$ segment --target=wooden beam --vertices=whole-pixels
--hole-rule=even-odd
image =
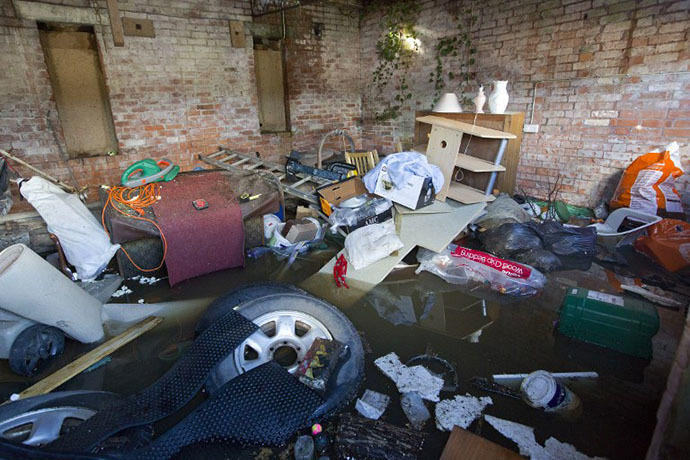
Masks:
[[[113,37],[114,46],[119,47],[124,46],[124,35],[122,23],[119,12],[118,4],[117,0],[106,0],[108,12],[110,20],[111,29]]]
[[[151,316],[136,324],[129,328],[118,336],[114,337],[75,360],[64,367],[43,379],[20,393],[18,399],[22,399],[51,392],[53,390],[107,356],[111,354],[120,348],[156,326],[163,321],[162,317]]]
[[[237,48],[245,48],[246,44],[245,39],[245,30],[244,25],[242,21],[230,21],[229,24],[232,47]]]
[[[14,3],[18,16],[22,19],[39,21],[80,24],[101,24],[100,19],[93,8],[78,7],[32,2],[19,0],[15,0]]]

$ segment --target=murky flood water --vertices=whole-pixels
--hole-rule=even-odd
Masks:
[[[603,290],[607,288],[605,279],[582,272],[561,272],[549,277],[549,284],[539,296],[523,300],[504,297],[477,286],[460,287],[448,284],[428,273],[416,275],[409,268],[391,274],[386,281],[367,294],[343,289],[334,296],[335,284],[326,278],[310,285],[314,294],[325,296],[343,310],[360,332],[371,352],[366,355],[366,378],[362,387],[390,395],[391,402],[382,420],[401,426],[407,422],[400,406],[400,396],[394,384],[373,366],[373,360],[392,351],[396,352],[403,362],[423,353],[435,354],[451,363],[458,373],[458,388],[454,393],[441,393],[442,400],[465,392],[477,396],[491,396],[494,402],[485,413],[534,427],[538,441],[542,443],[550,436],[573,445],[583,453],[617,459],[644,458],[655,423],[655,412],[664,387],[682,318],[681,314],[661,309],[662,329],[654,339],[655,359],[649,363],[598,347],[570,340],[554,332],[554,326],[566,287],[574,285]],[[202,298],[206,301],[189,301],[181,311],[167,315],[164,323],[112,355],[112,360],[102,367],[76,377],[59,389],[100,389],[123,393],[135,392],[151,384],[170,367],[193,339],[196,320],[211,298],[250,282],[269,280],[298,284],[317,271],[335,252],[331,249],[310,254],[287,268],[272,255],[249,261],[245,269],[219,272],[185,282],[171,289],[164,280],[152,286],[141,286],[130,280],[125,283],[135,292],[114,301],[135,303],[142,297],[147,303]],[[583,402],[583,413],[574,421],[531,408],[521,401],[479,390],[469,384],[470,378],[502,373],[528,373],[539,368],[553,372],[598,371],[600,379],[569,382],[568,386]],[[423,458],[438,458],[449,434],[438,431],[430,419],[424,431],[428,433]],[[3,361],[0,368],[0,396],[5,397],[24,388],[27,381],[12,375]],[[516,451],[516,446],[480,419],[469,428],[484,437]],[[260,449],[250,449],[243,452],[215,449],[204,457],[253,458]],[[85,350],[83,346],[70,342],[64,355],[52,368],[57,369]],[[274,449],[276,457],[280,452],[286,449]]]

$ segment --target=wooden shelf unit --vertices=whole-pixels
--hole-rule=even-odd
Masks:
[[[462,113],[437,113],[429,111],[417,111],[416,117],[434,116],[476,125],[482,127],[514,134],[515,139],[509,139],[501,163],[505,167],[505,171],[498,174],[493,188],[512,196],[515,191],[517,169],[520,157],[520,147],[522,140],[524,121],[524,113],[518,112],[509,112],[502,114],[493,114],[489,113],[477,114],[468,112]],[[468,134],[463,141],[459,151],[474,157],[493,163],[495,155],[495,141],[472,136],[467,147]],[[414,150],[425,153],[431,130],[431,125],[417,120],[415,124]],[[472,187],[483,190],[487,184],[488,179],[486,174],[467,170],[463,182]]]
[[[429,124],[432,126],[425,154],[429,162],[439,167],[444,175],[444,184],[442,188],[436,191],[436,199],[443,201],[448,197],[460,202],[467,204],[490,201],[494,199],[492,193],[498,173],[505,171],[505,167],[500,164],[509,140],[517,138],[515,134],[500,131],[438,116],[427,115],[417,118],[418,122]],[[470,142],[475,138],[490,141],[485,146],[486,151],[493,151],[493,157],[491,161],[466,154]],[[488,175],[488,179],[481,190],[468,183],[455,182],[456,168],[461,168],[464,181],[466,174]],[[465,149],[461,149],[463,138],[466,138]]]

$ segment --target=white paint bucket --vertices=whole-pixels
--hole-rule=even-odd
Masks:
[[[571,391],[564,385],[560,383],[547,371],[539,370],[529,374],[522,382],[520,388],[522,395],[522,399],[529,405],[533,407],[542,409],[548,412],[571,413],[578,412],[581,407],[581,402],[578,396]]]
[[[4,309],[31,320],[59,328],[67,335],[81,342],[88,343],[100,340],[104,335],[101,318],[101,303],[67,278],[59,271],[25,245],[17,243],[0,252],[0,305]]]

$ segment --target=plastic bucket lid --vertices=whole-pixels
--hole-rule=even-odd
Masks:
[[[546,371],[541,370],[530,373],[522,382],[520,388],[523,397],[527,403],[534,407],[542,408],[547,406],[549,402],[553,399],[558,389],[558,384],[551,374]]]

